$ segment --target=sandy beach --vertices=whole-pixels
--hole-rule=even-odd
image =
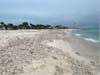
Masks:
[[[100,52],[98,47],[94,47],[91,43],[88,43],[83,40],[79,40],[70,36],[69,35],[72,30],[64,29],[47,29],[43,30],[4,30],[6,31],[1,30],[0,33],[0,75],[100,75],[100,69],[99,54]]]

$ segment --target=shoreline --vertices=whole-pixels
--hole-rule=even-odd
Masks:
[[[99,62],[100,58],[99,60],[100,54],[100,50],[99,52],[100,47],[99,47],[98,43],[96,43],[86,40],[81,37],[73,35],[67,35],[67,39],[69,39],[69,42],[71,46],[72,47],[74,52],[79,55],[81,55],[86,58],[90,60],[91,61],[95,62],[95,64],[98,64],[96,65],[100,64],[100,60]]]
[[[83,43],[85,45],[84,41],[80,41],[75,44],[75,39],[72,37],[70,36],[69,38],[70,32],[73,30],[63,29],[56,29],[50,30],[46,29],[48,30],[18,30],[14,31],[12,30],[6,31],[4,32],[0,31],[0,52],[0,66],[0,74],[3,75],[40,75],[77,75],[82,75],[86,74],[91,75],[95,75],[99,74],[99,67],[93,62],[91,62],[88,58],[87,60],[88,55],[83,55],[86,54],[85,51],[89,51],[90,54],[94,53],[94,56],[96,56],[93,50],[85,50],[87,49],[82,50],[81,49],[79,50],[73,47],[73,46],[78,47],[79,43]],[[65,31],[69,32],[69,34],[66,34]],[[83,44],[81,44],[82,48],[84,47]],[[4,34],[5,32],[6,34],[6,35]],[[80,52],[78,53],[75,52]],[[90,48],[86,48],[88,49]]]

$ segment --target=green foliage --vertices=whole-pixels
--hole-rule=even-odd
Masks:
[[[60,25],[57,25],[53,28],[60,29],[68,29],[68,27]]]
[[[23,22],[23,23],[18,25],[14,25],[11,23],[5,24],[4,22],[0,22],[0,28],[5,27],[6,31],[8,29],[12,30],[21,29],[67,29],[68,27],[60,25],[53,26],[51,25],[37,24],[31,24],[33,23],[29,24],[28,22]]]
[[[28,23],[29,22],[24,22],[22,23],[23,29],[30,29],[30,27]]]
[[[1,25],[4,25],[4,22],[0,22]]]

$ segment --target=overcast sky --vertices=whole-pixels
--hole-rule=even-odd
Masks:
[[[99,23],[99,3],[98,1],[100,0],[0,0],[0,21],[15,23],[20,23],[24,21],[26,21],[34,23],[52,24],[59,24],[70,25],[75,21],[80,25],[93,25],[95,26],[99,24],[98,21]]]

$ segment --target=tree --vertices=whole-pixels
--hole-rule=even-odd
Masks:
[[[23,25],[21,24],[19,24],[18,27],[18,29],[23,29]]]
[[[50,25],[46,25],[46,27],[45,25],[46,29],[50,29],[54,28]]]
[[[10,23],[6,26],[10,29],[13,29],[13,24]]]
[[[18,28],[18,27],[10,23],[6,26],[10,29],[13,30],[19,29]]]
[[[58,29],[68,29],[68,27],[60,25],[56,25],[55,28]]]
[[[40,24],[36,24],[35,27],[35,29],[44,29],[45,27],[45,25]]]
[[[0,22],[1,25],[0,26],[3,31],[3,29],[6,30],[8,29],[6,24],[4,22]]]
[[[29,22],[24,22],[22,23],[23,29],[30,29],[30,27],[28,23]]]
[[[5,24],[3,23],[5,22],[0,22],[1,25]]]
[[[0,27],[3,27],[4,26],[4,22],[0,22]]]
[[[62,27],[62,25],[56,25],[55,28],[57,29],[61,29]]]
[[[35,29],[35,25],[34,24],[30,24],[30,28],[33,29]]]
[[[31,23],[30,25],[28,22],[23,22],[22,24],[16,25],[11,24],[13,23],[8,23],[7,26],[4,22],[0,22],[0,29],[7,29],[5,30],[10,29],[14,30],[17,29],[54,29],[52,28],[61,29],[67,29],[68,27],[60,25],[53,26],[49,25],[40,24],[36,24],[36,25]]]

